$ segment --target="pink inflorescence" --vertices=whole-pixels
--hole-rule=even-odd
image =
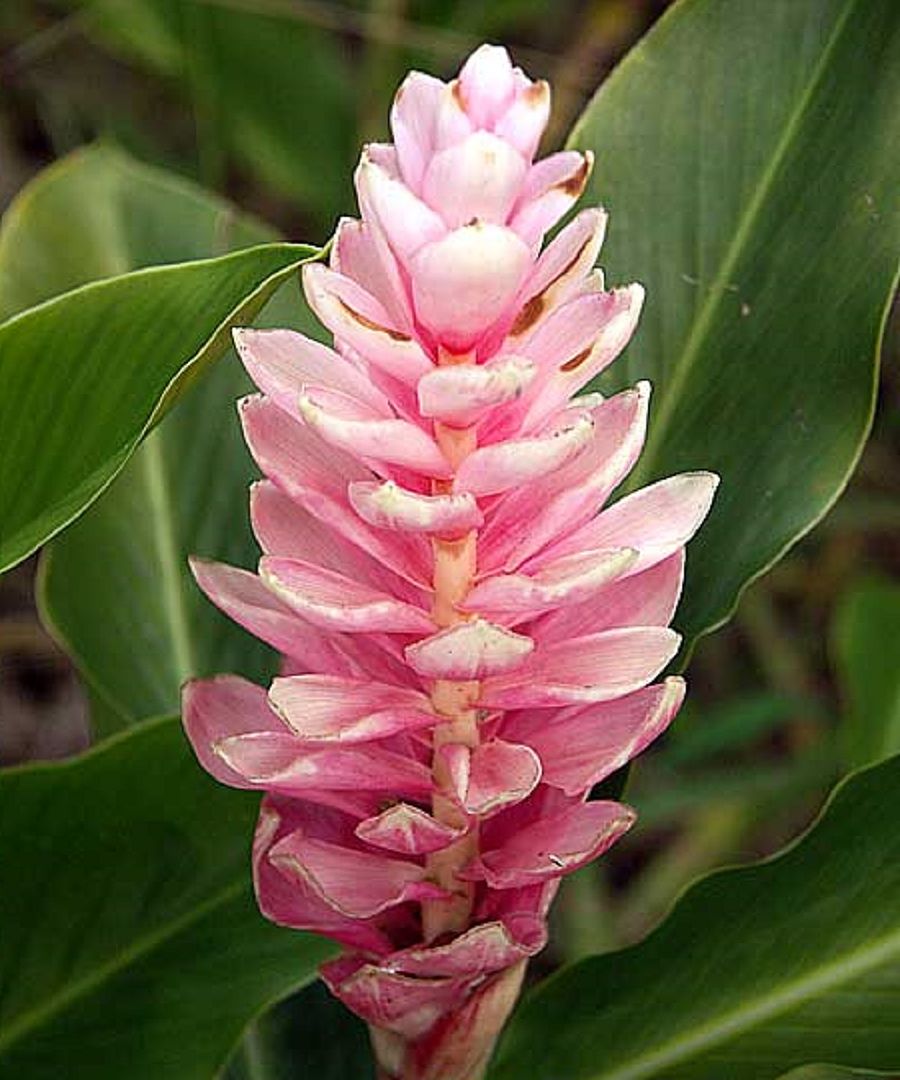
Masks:
[[[328,265],[307,265],[303,281],[309,304],[334,336],[334,350],[287,330],[237,332],[238,353],[262,393],[239,404],[247,442],[265,478],[251,490],[251,518],[263,554],[257,573],[195,560],[195,577],[212,602],[285,656],[282,673],[267,690],[232,675],[192,683],[185,689],[184,726],[202,764],[226,785],[265,790],[254,847],[254,877],[261,910],[274,922],[325,934],[345,947],[321,972],[332,992],[369,1023],[383,1075],[426,1080],[477,1077],[517,993],[526,960],[545,944],[547,910],[561,877],[602,853],[632,825],[634,812],[618,802],[587,800],[591,787],[626,763],[664,730],[684,698],[680,678],[651,683],[675,654],[680,639],[668,626],[680,593],[685,545],[709,509],[717,478],[709,473],[680,474],[605,505],[641,453],[650,388],[571,399],[619,354],[634,330],[644,294],[639,285],[606,291],[595,262],[607,217],[598,209],[583,210],[544,247],[544,235],[580,197],[591,166],[591,156],[569,150],[532,162],[549,113],[549,89],[512,66],[505,49],[483,45],[450,83],[413,72],[398,91],[391,115],[394,144],[367,146],[355,177],[362,219],[341,221]]]

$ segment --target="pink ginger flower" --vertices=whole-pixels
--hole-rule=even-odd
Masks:
[[[369,1024],[382,1076],[416,1080],[477,1079],[518,993],[527,959],[544,947],[547,911],[561,878],[604,852],[633,824],[635,813],[616,801],[589,801],[590,788],[625,764],[667,728],[685,694],[679,677],[652,683],[676,653],[680,637],[668,627],[682,586],[684,546],[707,513],[717,480],[710,472],[675,476],[605,505],[641,453],[650,387],[570,399],[617,357],[634,330],[644,294],[639,284],[608,291],[594,266],[607,218],[600,209],[585,209],[543,247],[544,235],[580,197],[591,166],[591,155],[566,151],[532,162],[549,111],[549,88],[513,67],[504,48],[482,46],[449,84],[415,72],[401,85],[390,116],[395,144],[367,146],[355,177],[362,219],[341,221],[328,265],[306,266],[303,283],[309,304],[334,336],[334,350],[287,330],[237,332],[236,347],[261,393],[239,403],[246,440],[265,478],[251,490],[251,521],[263,552],[258,573],[195,560],[196,581],[217,606],[284,655],[283,672],[266,690],[229,674],[187,685],[183,704],[186,731],[203,766],[226,785],[265,790],[254,846],[254,880],[262,913],[277,923],[327,935],[345,948],[321,973],[334,994]]]

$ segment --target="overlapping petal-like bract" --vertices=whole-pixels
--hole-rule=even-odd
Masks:
[[[239,332],[237,349],[261,392],[239,406],[247,442],[265,478],[252,490],[251,517],[263,554],[257,574],[197,561],[196,580],[214,603],[285,656],[283,670],[268,691],[229,675],[188,685],[183,709],[187,732],[203,765],[223,783],[266,791],[253,854],[261,910],[277,923],[327,934],[346,948],[322,973],[334,993],[369,1023],[383,1074],[417,1080],[476,1077],[517,992],[525,961],[545,944],[545,917],[560,878],[603,852],[631,826],[635,814],[621,803],[586,800],[591,787],[627,762],[665,729],[684,697],[680,678],[653,682],[677,651],[679,637],[668,627],[681,589],[684,546],[708,511],[716,481],[710,473],[679,475],[606,505],[641,453],[650,391],[645,384],[612,397],[574,396],[615,358],[634,330],[644,294],[638,285],[607,291],[595,264],[606,221],[602,211],[583,210],[546,245],[543,237],[579,197],[591,166],[590,156],[568,151],[533,161],[549,110],[549,89],[512,66],[503,48],[477,50],[451,83],[412,73],[398,92],[391,115],[394,143],[365,149],[356,177],[362,219],[340,222],[329,265],[307,266],[303,280],[309,304],[334,336],[334,350],[286,330]]]

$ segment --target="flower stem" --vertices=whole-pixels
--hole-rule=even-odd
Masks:
[[[477,820],[470,819],[451,794],[452,781],[445,761],[438,752],[442,746],[454,743],[474,748],[479,741],[476,710],[469,704],[477,690],[478,683],[438,681],[431,696],[435,708],[449,718],[435,727],[433,739],[433,772],[435,787],[431,810],[436,819],[454,828],[462,828],[467,830],[460,840],[430,855],[428,861],[429,877],[452,895],[450,900],[426,901],[423,905],[423,930],[426,941],[431,942],[445,933],[463,931],[468,925],[472,910],[473,886],[459,879],[456,872],[474,858],[478,849],[478,833]],[[445,707],[456,705],[455,712],[445,712]]]
[[[478,823],[458,805],[447,763],[440,751],[445,745],[458,744],[474,749],[480,739],[476,706],[479,682],[436,680],[430,693],[435,711],[447,719],[435,726],[432,743],[434,788],[432,811],[437,820],[454,828],[467,830],[460,840],[430,855],[427,864],[429,877],[452,895],[450,900],[425,901],[422,906],[423,932],[426,941],[431,942],[445,934],[460,932],[468,926],[472,910],[473,886],[457,878],[457,872],[476,856],[478,848]],[[432,613],[437,626],[451,626],[466,619],[456,606],[470,589],[476,571],[477,537],[474,531],[459,539],[435,539],[434,544],[434,596]],[[436,422],[435,437],[454,470],[476,446],[475,432],[471,429],[454,429]],[[460,363],[460,357],[441,357],[444,363]],[[436,481],[436,488],[446,486]]]

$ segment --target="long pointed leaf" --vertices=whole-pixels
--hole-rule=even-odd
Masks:
[[[39,581],[40,612],[98,695],[126,722],[177,709],[180,687],[185,678],[229,669],[260,680],[272,673],[273,654],[209,605],[190,578],[186,557],[192,552],[250,566],[258,555],[247,523],[247,488],[255,473],[240,432],[233,402],[252,387],[231,350],[150,434],[115,481],[82,516],[44,550]],[[30,303],[81,284],[85,277],[206,256],[233,245],[252,244],[271,238],[269,229],[238,213],[231,204],[161,170],[139,164],[122,153],[100,146],[79,152],[42,175],[27,190],[0,246],[0,306]],[[279,306],[281,315],[304,310],[296,288]],[[69,257],[61,262],[53,258],[60,245]]]
[[[900,220],[896,196],[900,168],[900,6],[892,0],[758,0],[752,3],[680,0],[606,81],[574,129],[570,145],[593,149],[598,160],[589,194],[610,209],[610,237],[602,259],[612,281],[643,280],[649,294],[638,336],[612,380],[650,378],[656,386],[649,442],[634,482],[692,468],[714,468],[724,477],[711,516],[691,548],[686,594],[677,620],[690,639],[727,619],[741,590],[819,520],[842,491],[871,425],[882,325],[896,281]]]
[[[668,920],[643,943],[623,952],[591,958],[558,973],[529,997],[502,1043],[491,1079],[580,1080],[772,1080],[791,1068],[823,1059],[845,1066],[896,1072],[900,1067],[900,843],[896,822],[900,807],[900,756],[851,777],[839,786],[817,825],[798,843],[767,863],[713,874],[689,889]]]
[[[69,763],[16,768],[0,774],[0,978],[0,1075],[21,1080],[78,1075],[98,1080],[121,1078],[123,1067],[132,1080],[208,1080],[226,1059],[248,1020],[269,1004],[309,980],[330,947],[321,940],[275,928],[260,917],[249,886],[247,844],[257,800],[217,786],[197,768],[176,719],[148,723]]]
[[[266,244],[219,258],[145,269],[81,287],[10,318],[0,326],[0,429],[3,439],[3,468],[0,474],[0,570],[13,565],[67,525],[89,505],[122,468],[141,439],[208,365],[227,349],[230,326],[251,320],[279,285],[316,252],[299,244]]]

